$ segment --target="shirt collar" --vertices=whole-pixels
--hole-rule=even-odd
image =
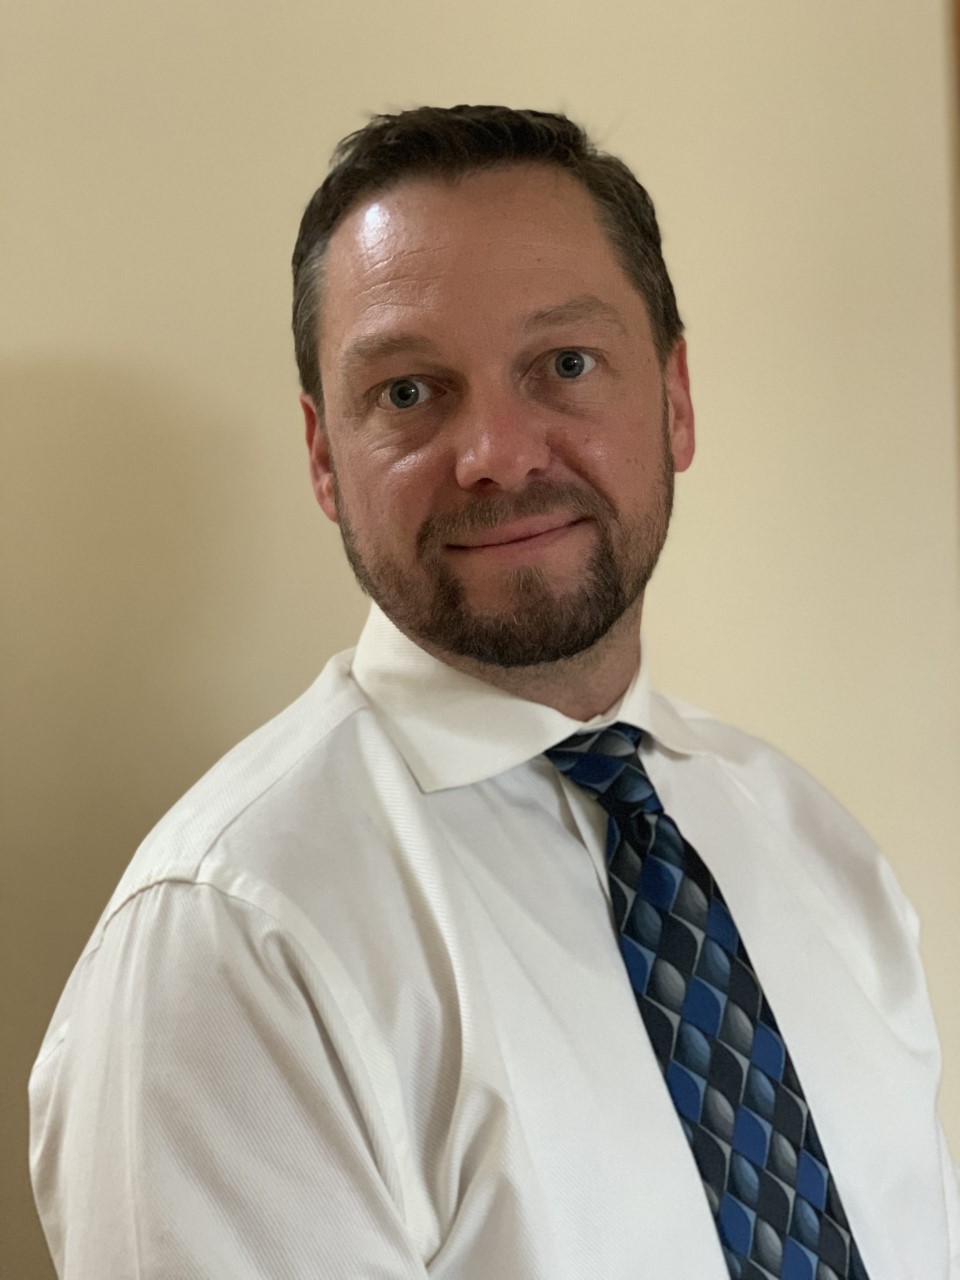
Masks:
[[[477,783],[531,759],[578,731],[622,720],[643,728],[659,745],[679,754],[698,754],[705,749],[679,711],[650,690],[645,660],[619,703],[604,714],[583,723],[547,706],[518,697],[458,671],[428,654],[405,636],[373,605],[353,655],[351,672],[424,792]]]

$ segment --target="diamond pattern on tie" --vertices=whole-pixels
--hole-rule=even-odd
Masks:
[[[597,732],[578,734],[544,754],[563,774],[594,796],[608,814],[606,857],[614,919],[625,966],[657,1060],[698,1166],[732,1280],[868,1280],[791,1059],[723,895],[705,864],[665,812],[639,758],[640,730],[622,723]]]

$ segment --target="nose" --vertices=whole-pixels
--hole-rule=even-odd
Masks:
[[[509,491],[523,489],[530,479],[545,473],[549,466],[551,455],[546,426],[536,408],[518,395],[503,394],[495,397],[489,395],[465,405],[456,438],[456,480],[462,489],[498,489]]]

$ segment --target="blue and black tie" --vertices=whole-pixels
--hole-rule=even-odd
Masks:
[[[868,1280],[797,1074],[723,895],[703,861],[666,814],[639,758],[642,730],[619,723],[603,730],[578,734],[544,754],[562,773],[592,795],[608,813],[606,857],[614,917],[621,951],[644,1024],[701,1175],[731,1276],[736,1280]]]

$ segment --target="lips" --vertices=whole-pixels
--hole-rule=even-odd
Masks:
[[[581,522],[582,517],[567,514],[559,515],[555,513],[549,515],[533,517],[508,522],[489,530],[480,531],[470,537],[448,544],[451,550],[477,550],[489,547],[497,547],[523,543],[550,533],[561,531]]]

